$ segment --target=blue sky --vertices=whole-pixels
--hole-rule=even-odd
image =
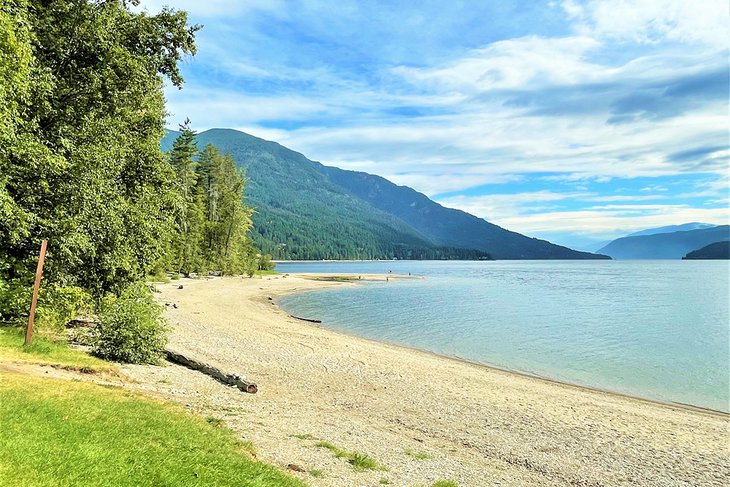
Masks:
[[[564,243],[608,239],[645,228],[694,221],[728,224],[729,184],[728,116],[730,16],[726,0],[458,1],[266,1],[190,0],[170,2],[142,0],[142,7],[153,13],[166,4],[189,11],[192,22],[204,25],[198,36],[199,54],[184,61],[185,88],[166,90],[171,128],[189,116],[198,130],[227,126],[278,142],[326,164],[374,173],[421,191],[446,206],[459,208],[515,231]]]

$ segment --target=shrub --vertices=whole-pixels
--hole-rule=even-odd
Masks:
[[[266,271],[273,270],[276,264],[271,260],[272,256],[268,254],[264,254],[259,256],[258,265],[258,271]]]
[[[119,297],[106,297],[102,301],[98,325],[92,338],[92,353],[104,359],[128,363],[156,363],[160,360],[166,341],[168,329],[162,317],[162,307],[155,303],[151,292],[145,284],[140,282],[132,284],[123,290]]]
[[[38,305],[37,316],[37,322],[40,329],[61,333],[68,322],[80,314],[90,314],[92,307],[92,299],[88,292],[79,287],[50,285],[41,294]]]
[[[92,297],[85,291],[79,287],[73,286],[63,286],[55,284],[46,284],[42,280],[36,313],[35,327],[37,331],[50,332],[57,335],[62,332],[67,322],[81,313],[90,313]],[[32,282],[28,283],[21,280],[16,280],[8,282],[0,279],[0,321],[22,325],[27,321],[31,301],[32,289]]]
[[[31,286],[23,285],[17,280],[8,282],[0,279],[0,320],[10,322],[14,324],[22,324],[23,318],[27,319],[27,313],[29,312],[32,290]]]

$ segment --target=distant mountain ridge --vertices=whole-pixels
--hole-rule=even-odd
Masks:
[[[261,249],[279,259],[447,258],[485,258],[487,254],[498,259],[595,259],[608,257],[577,251],[509,231],[462,211],[444,207],[411,188],[396,185],[380,176],[325,166],[279,144],[230,129],[210,129],[197,135],[199,148],[212,143],[222,152],[232,154],[237,164],[246,170],[247,179],[246,194],[248,204],[255,208],[253,238]],[[162,150],[168,150],[177,134],[170,131],[162,141]]]
[[[682,259],[687,253],[703,247],[712,243],[726,240],[730,240],[730,225],[722,225],[708,228],[703,228],[692,230],[623,237],[615,240],[598,251],[610,256],[615,259]]]
[[[687,223],[678,225],[672,225],[647,229],[632,233],[625,236],[628,237],[650,235],[664,233],[670,233],[680,231],[686,231],[711,228],[718,226],[713,224],[696,222]]]

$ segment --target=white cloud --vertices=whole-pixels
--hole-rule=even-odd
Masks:
[[[328,110],[327,106],[303,96],[250,96],[237,91],[228,90],[189,88],[182,91],[171,88],[166,91],[166,98],[173,103],[168,103],[169,122],[174,124],[175,121],[190,118],[197,130],[220,127],[231,127],[273,120],[308,120]]]
[[[727,0],[592,0],[583,5],[579,5],[572,0],[568,0],[562,3],[564,10],[576,23],[576,29],[579,33],[599,38],[605,38],[642,43],[654,44],[665,40],[698,43],[724,49],[728,48],[728,33],[730,29],[730,17]]]
[[[717,151],[706,160],[673,161],[669,155],[704,147],[727,145],[727,101],[701,97],[702,80],[693,88],[701,94],[683,104],[657,96],[656,114],[641,105],[648,92],[663,93],[673,82],[727,69],[728,18],[726,1],[627,0],[563,1],[562,6],[576,28],[566,37],[527,36],[501,40],[467,52],[452,50],[452,58],[431,65],[420,58],[412,64],[391,65],[385,62],[363,77],[340,71],[337,61],[312,65],[289,61],[297,53],[273,52],[279,46],[257,23],[263,14],[294,22],[309,36],[320,36],[328,42],[340,42],[327,34],[341,30],[350,40],[358,34],[345,32],[362,14],[362,5],[349,2],[330,18],[331,5],[321,2],[288,3],[259,1],[246,2],[185,0],[174,4],[210,25],[199,34],[199,56],[191,62],[203,64],[211,77],[189,77],[190,84],[183,92],[167,91],[172,124],[189,116],[197,128],[238,127],[257,136],[276,141],[324,163],[379,174],[430,195],[513,180],[532,173],[557,173],[556,179],[589,179],[594,181],[641,176],[668,176],[713,171],[722,180],[704,192],[722,198],[729,188],[726,177],[728,151]],[[489,218],[506,227],[529,233],[544,228],[603,232],[609,227],[636,229],[684,221],[720,219],[721,211],[660,205],[670,213],[643,205],[635,225],[629,224],[628,208],[601,207],[579,212],[555,211],[557,203],[578,196],[550,191],[441,200],[445,203]],[[655,194],[637,196],[580,194],[585,202],[659,201]],[[151,11],[166,2],[154,0],[143,2]],[[385,49],[391,46],[350,44],[362,48]],[[623,123],[606,123],[614,115],[625,116]],[[411,110],[418,115],[399,115],[399,109]],[[618,102],[625,103],[624,114],[615,107]],[[401,23],[395,10],[387,16]],[[213,80],[226,89],[211,87]],[[702,190],[686,189],[700,196]],[[533,214],[541,207],[544,215]]]
[[[447,207],[457,208],[492,222],[515,217],[527,210],[534,211],[538,208],[545,208],[545,203],[554,202],[574,198],[577,194],[561,193],[549,191],[539,191],[526,193],[506,194],[496,194],[473,196],[467,196],[461,195],[437,199],[439,203]]]
[[[667,160],[665,154],[682,150],[708,141],[707,133],[727,125],[726,108],[721,106],[685,116],[656,122],[646,121],[623,125],[607,125],[599,118],[541,117],[521,117],[513,110],[506,109],[490,114],[457,115],[427,118],[408,124],[310,128],[290,131],[286,140],[287,145],[324,163],[357,166],[359,161],[368,161],[368,170],[393,177],[401,184],[408,184],[429,195],[501,180],[516,174],[550,172],[572,174],[573,179],[582,177],[601,178],[678,175],[682,168]],[[726,134],[718,132],[713,142],[726,143]],[[578,142],[585,147],[572,148]]]
[[[531,83],[546,84],[564,84],[568,85],[591,78],[600,68],[582,60],[585,54],[599,46],[598,42],[588,37],[547,38],[531,36],[522,38],[496,42],[482,49],[474,50],[463,58],[439,68],[416,68],[401,66],[392,69],[393,73],[417,83],[437,83],[447,87],[464,88],[469,87],[478,91],[521,88]]]
[[[730,212],[727,199],[720,202],[720,208],[696,208],[683,204],[664,203],[667,199],[662,195],[625,195],[607,196],[584,192],[557,192],[544,190],[532,192],[470,196],[462,195],[437,199],[444,206],[461,209],[499,225],[527,235],[537,236],[565,232],[592,236],[597,239],[612,239],[637,230],[692,221],[699,221],[717,224],[729,224]],[[586,202],[609,203],[604,205],[594,205],[576,210],[565,209],[566,205],[582,204]],[[641,204],[642,201],[661,201],[663,204],[653,203]]]
[[[695,208],[683,205],[649,205],[644,209],[634,206],[630,209],[615,208],[572,211],[557,211],[534,214],[510,216],[493,220],[496,224],[527,235],[538,235],[542,233],[567,232],[593,235],[597,238],[608,239],[615,238],[631,232],[650,228],[695,221],[716,224],[730,224],[730,211],[726,208]]]

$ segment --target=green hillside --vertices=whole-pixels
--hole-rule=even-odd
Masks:
[[[322,166],[332,181],[373,206],[400,218],[438,245],[474,248],[488,252],[497,259],[585,259],[606,258],[590,253],[577,251],[542,240],[528,237],[505,229],[463,211],[444,207],[418,192],[408,187],[396,185],[380,176]]]
[[[606,258],[592,254],[580,252],[508,231],[462,211],[445,208],[410,188],[397,186],[381,177],[324,166],[278,144],[229,129],[212,129],[198,134],[198,144],[201,149],[207,144],[213,144],[224,153],[231,153],[238,164],[247,171],[246,195],[248,204],[255,208],[253,239],[258,247],[279,259],[368,259],[372,258],[455,259],[475,259],[490,256],[503,259],[561,259]],[[169,148],[177,133],[171,131],[163,140],[163,151]]]
[[[303,156],[276,143],[257,138],[237,131],[225,129],[214,129],[198,134],[198,145],[200,149],[211,143],[225,153],[230,153],[241,167],[245,168],[247,177],[246,192],[247,203],[255,209],[252,237],[257,247],[279,259],[372,259],[376,258],[423,259],[476,259],[489,257],[483,252],[458,248],[438,248],[426,237],[395,217],[372,207],[356,198],[330,181],[323,172],[321,164],[310,161]],[[163,140],[163,151],[169,148],[177,133],[172,131]]]

